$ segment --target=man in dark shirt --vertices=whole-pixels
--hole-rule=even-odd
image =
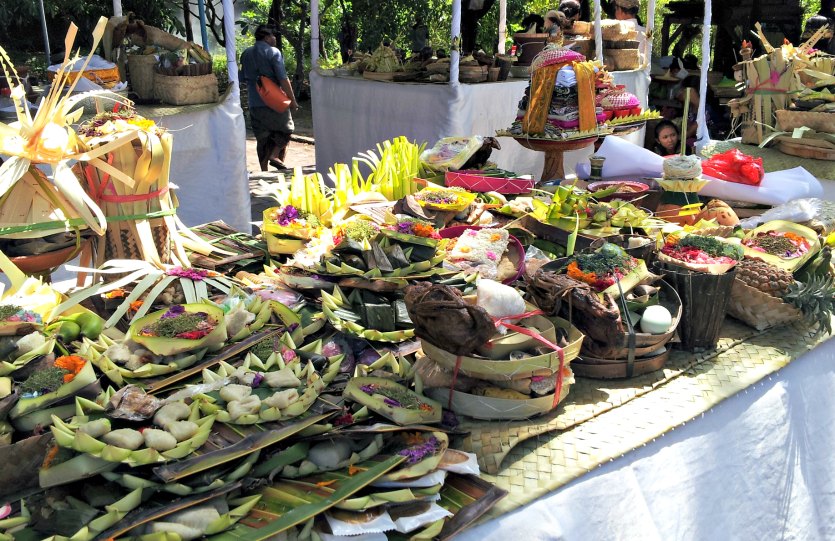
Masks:
[[[276,38],[273,28],[267,25],[259,25],[255,32],[256,43],[244,51],[241,56],[242,71],[241,75],[248,88],[248,98],[251,126],[257,142],[257,151],[259,163],[262,171],[266,171],[269,164],[281,170],[286,168],[283,162],[290,137],[294,130],[294,125],[290,109],[295,110],[299,107],[285,69],[282,54],[276,47]],[[280,85],[291,101],[290,108],[282,114],[266,106],[258,93],[256,86],[258,78],[263,75]]]

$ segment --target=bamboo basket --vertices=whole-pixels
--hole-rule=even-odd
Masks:
[[[212,74],[196,76],[172,76],[155,73],[154,92],[156,98],[165,103],[176,105],[190,105],[216,102],[219,98],[218,83],[216,76]]]
[[[640,55],[638,49],[627,49],[619,48],[617,49],[606,49],[603,51],[604,55],[604,62],[607,70],[612,71],[625,71],[637,69],[640,65]]]
[[[802,315],[799,309],[776,298],[746,284],[739,279],[735,279],[728,304],[727,311],[729,315],[760,331],[798,321]]]
[[[835,134],[835,114],[831,113],[823,112],[780,110],[776,112],[779,130],[784,131],[789,131],[803,127],[807,127],[819,132],[831,133]]]
[[[154,99],[155,67],[157,60],[155,55],[129,55],[128,60],[129,80],[132,90],[142,99]]]

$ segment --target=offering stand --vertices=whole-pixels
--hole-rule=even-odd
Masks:
[[[543,182],[549,180],[560,178],[564,178],[565,174],[564,167],[564,153],[570,151],[583,149],[593,144],[599,138],[596,136],[579,139],[562,141],[556,140],[548,140],[519,137],[513,137],[519,144],[528,149],[544,153],[545,158],[543,170],[540,179]]]

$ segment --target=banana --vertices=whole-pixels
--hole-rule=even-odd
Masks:
[[[829,246],[825,246],[820,251],[797,271],[795,273],[795,278],[804,283],[810,282],[814,278],[824,278],[830,276],[830,265],[832,258],[832,251]]]

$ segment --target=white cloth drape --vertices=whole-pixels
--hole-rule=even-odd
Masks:
[[[500,0],[499,7],[498,36],[498,44],[497,48],[498,54],[505,54],[506,50],[505,45],[507,30],[506,20],[507,16],[507,0]]]
[[[459,86],[459,67],[461,43],[461,0],[453,0],[452,5],[452,18],[450,34],[451,38],[451,43],[457,43],[457,46],[450,49],[450,84],[454,86]]]
[[[712,4],[711,0],[705,0],[704,9],[704,16],[702,36],[702,53],[699,92],[700,101],[697,114],[698,129],[697,132],[697,145],[700,146],[707,143],[710,139],[706,122],[707,80],[707,74],[710,64],[710,56],[711,52],[710,47],[711,36]]]
[[[594,0],[594,22],[595,44],[595,58],[598,60],[603,61],[603,51],[602,28],[601,24],[602,16],[602,9],[600,0]]]
[[[621,541],[791,539],[818,541],[835,540],[835,461],[831,460],[835,441],[835,340],[829,340],[754,386],[723,401],[703,415],[555,491],[522,508],[457,535],[461,541],[500,541],[522,537],[529,541],[571,541],[617,539]],[[548,475],[534,470],[532,476]]]
[[[311,59],[312,67],[314,68],[318,67],[320,51],[319,50],[319,38],[320,34],[319,21],[319,4],[318,0],[311,0],[310,10],[311,32]]]
[[[226,38],[226,46],[227,68],[229,80],[232,88],[232,93],[235,97],[240,95],[238,83],[239,77],[236,55],[236,31],[233,0],[223,0],[222,4],[224,17],[223,22]]]

